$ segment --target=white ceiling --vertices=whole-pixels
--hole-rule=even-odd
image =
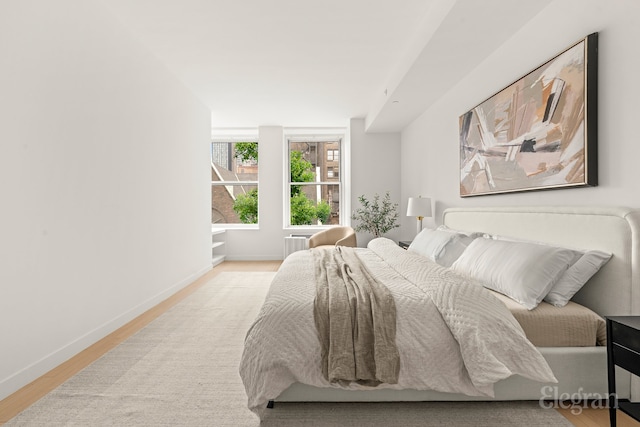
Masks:
[[[518,1],[506,0],[155,0],[103,0],[103,4],[116,15],[129,30],[211,109],[213,127],[253,127],[264,125],[304,127],[345,126],[350,118],[366,118],[368,131],[399,131],[415,118],[482,59],[498,47],[552,0]]]

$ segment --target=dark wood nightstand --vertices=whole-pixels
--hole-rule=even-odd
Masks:
[[[616,427],[616,407],[636,420],[640,421],[640,402],[631,402],[627,399],[616,399],[615,366],[621,367],[634,375],[640,376],[640,316],[615,316],[606,318],[607,324],[607,355],[608,377],[610,426]]]
[[[411,243],[411,241],[399,241],[399,246],[404,249],[408,249]]]

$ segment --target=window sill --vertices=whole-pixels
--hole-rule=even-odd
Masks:
[[[212,231],[219,230],[259,230],[259,225],[257,224],[212,224]]]

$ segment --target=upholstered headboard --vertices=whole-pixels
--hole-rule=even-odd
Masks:
[[[489,208],[451,208],[444,211],[442,223],[451,228],[470,231],[478,231],[531,240],[577,249],[601,250],[614,254],[610,260],[576,295],[573,300],[590,308],[602,316],[613,315],[640,315],[640,210],[618,207],[493,207]]]

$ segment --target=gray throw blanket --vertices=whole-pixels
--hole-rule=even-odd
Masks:
[[[313,253],[316,282],[316,296],[314,302],[314,318],[321,345],[322,369],[323,376],[330,382],[344,385],[354,382],[362,385],[375,387],[381,383],[397,384],[400,365],[399,355],[396,345],[396,309],[393,297],[388,289],[381,283],[375,280],[357,256],[356,248],[337,246],[329,248],[314,248]]]

